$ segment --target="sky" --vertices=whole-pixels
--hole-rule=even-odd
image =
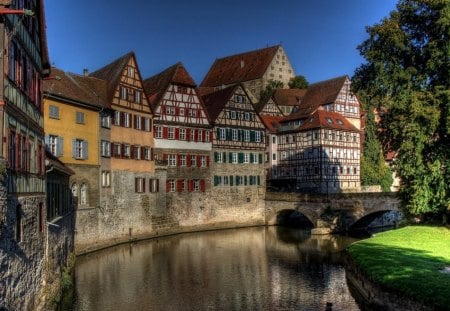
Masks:
[[[73,1],[45,0],[45,8],[49,54],[52,65],[66,71],[81,74],[86,67],[91,73],[131,51],[135,52],[142,79],[148,78],[181,61],[199,86],[215,59],[280,44],[284,47],[296,75],[303,75],[311,83],[343,75],[352,76],[355,70],[364,60],[359,54],[357,46],[367,39],[366,27],[378,23],[396,7],[396,1],[391,0],[196,0],[79,0]]]

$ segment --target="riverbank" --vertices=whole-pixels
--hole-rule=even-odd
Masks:
[[[350,271],[349,275],[359,281],[359,287],[356,283],[360,293],[371,303],[384,306],[388,310],[410,310],[409,304],[411,303],[421,310],[450,310],[450,297],[449,293],[450,285],[450,231],[447,227],[411,226],[381,233],[369,239],[357,242],[348,248]],[[381,296],[380,292],[386,292],[390,294]],[[367,283],[373,283],[378,286],[372,286]],[[382,290],[377,291],[376,287]]]

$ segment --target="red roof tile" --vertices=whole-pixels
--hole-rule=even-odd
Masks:
[[[215,60],[200,86],[212,87],[217,86],[228,85],[253,80],[262,78],[267,69],[277,52],[280,46],[279,45],[238,54],[218,59]]]
[[[356,132],[361,132],[343,116],[339,113],[322,110],[317,110],[313,113],[308,115],[300,115],[296,117],[292,116],[287,117],[279,123],[285,124],[290,121],[301,120],[302,124],[295,130],[298,131],[307,130],[311,129],[324,128],[347,131]]]
[[[228,102],[228,101],[234,93],[236,88],[242,86],[238,84],[237,85],[233,85],[223,89],[213,92],[201,97],[209,116],[212,123],[215,121]]]
[[[192,87],[196,88],[196,84],[181,62],[178,63],[149,78],[148,78],[143,81],[143,85],[146,93],[149,97],[150,105],[151,103],[153,110],[159,101],[170,84],[180,85]]]
[[[262,115],[260,117],[262,121],[266,127],[271,133],[275,133],[280,125],[280,121],[284,118],[280,116],[276,116]]]
[[[283,106],[298,106],[300,101],[302,100],[305,95],[307,91],[307,89],[276,89],[273,96],[274,99],[277,104]]]

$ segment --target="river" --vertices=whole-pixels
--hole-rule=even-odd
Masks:
[[[325,310],[327,302],[332,303],[332,311],[343,310],[348,311],[361,310],[349,290],[341,260],[341,251],[357,239],[338,235],[328,236],[312,236],[306,231],[281,227],[254,227],[246,228],[182,234],[126,244],[78,257],[75,270],[75,287],[71,301],[60,309],[67,310],[103,310],[247,310]]]

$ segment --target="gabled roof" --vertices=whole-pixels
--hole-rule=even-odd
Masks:
[[[240,87],[245,90],[242,85],[236,84],[203,96],[202,95],[202,99],[208,114],[212,123],[216,120],[220,113],[225,107],[237,88]]]
[[[215,86],[228,85],[262,78],[276,54],[280,46],[280,45],[270,47],[234,55],[218,59],[215,60],[201,84],[201,86],[211,87]]]
[[[45,80],[43,84],[45,93],[50,97],[58,98],[62,100],[69,101],[99,109],[109,107],[109,103],[106,98],[106,88],[107,84],[105,80],[101,80],[93,77],[79,75],[63,71],[63,70],[53,67],[51,70],[53,78]]]
[[[263,101],[259,101],[258,103],[254,105],[255,109],[255,111],[259,114],[263,111],[265,107],[269,102],[272,99],[273,104],[275,105],[280,115],[282,115],[282,112],[280,108],[276,102],[271,98],[268,98]]]
[[[329,111],[321,110],[317,110],[313,113],[308,115],[303,115],[296,117],[292,115],[286,118],[280,122],[282,126],[290,121],[294,121],[298,120],[302,122],[295,130],[298,131],[314,129],[323,128],[356,132],[360,132],[353,124],[348,121],[345,117],[338,113]],[[291,130],[294,130],[292,127]]]
[[[276,116],[262,115],[260,117],[262,121],[268,130],[272,133],[276,133],[277,129],[280,125],[280,121],[282,121],[284,117],[280,116]]]
[[[157,105],[159,101],[170,84],[173,84],[187,86],[195,88],[196,84],[181,62],[178,62],[159,73],[143,81],[143,86],[153,108]]]
[[[107,65],[91,73],[89,76],[105,80],[107,81],[107,96],[108,102],[112,102],[113,96],[123,74],[124,70],[126,66],[129,62],[131,58],[135,58],[134,52],[130,52],[119,58]]]
[[[301,104],[297,113],[295,114],[306,114],[314,112],[317,108],[323,105],[335,102],[339,93],[344,85],[344,84],[348,78],[347,76],[341,76],[339,77],[311,84],[308,88],[306,93],[302,99]]]
[[[276,89],[273,95],[274,101],[280,106],[298,106],[300,102],[304,97],[307,92],[307,89]]]

